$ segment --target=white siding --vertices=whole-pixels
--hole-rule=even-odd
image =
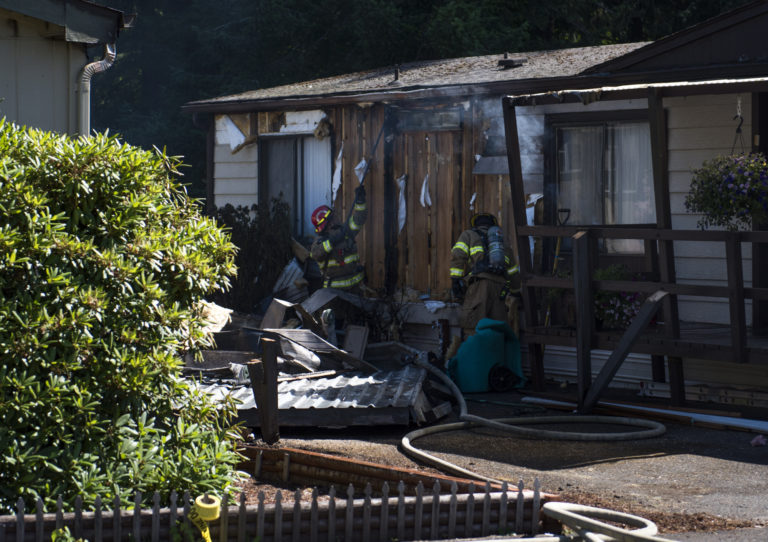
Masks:
[[[697,229],[698,216],[686,212],[684,202],[689,189],[693,169],[698,168],[706,160],[731,152],[738,122],[734,119],[738,95],[708,95],[665,99],[664,106],[667,112],[668,134],[670,197],[673,227],[677,229]],[[725,251],[722,243],[674,242],[677,278],[682,283],[725,286],[727,282]],[[597,110],[597,106],[605,110],[605,104],[593,104],[587,107],[572,105],[517,107],[517,118],[524,178],[528,182],[536,179],[542,174],[543,160],[544,114]],[[767,378],[764,368],[752,365],[686,359],[683,366],[687,385],[703,384],[719,388],[736,387],[748,388],[765,387]],[[679,296],[681,319],[696,322],[726,323],[730,320],[727,300],[704,297]],[[630,354],[612,382],[612,387],[636,387],[651,380],[649,356]],[[549,346],[546,350],[545,364],[548,376],[567,381],[575,381],[574,349]],[[742,129],[746,151],[750,151],[751,123],[750,94],[743,94],[741,102],[741,113],[745,120]],[[751,246],[742,246],[746,286],[752,285]],[[648,107],[644,100],[630,102],[609,102],[610,109],[638,109]],[[607,359],[607,352],[592,351],[593,378]],[[747,301],[747,321],[751,324],[751,302]],[[739,143],[735,151],[742,151]]]
[[[3,75],[0,79],[0,116],[18,124],[56,132],[73,134],[77,132],[77,82],[79,73],[87,62],[83,46],[48,37],[51,31],[44,22],[0,9],[0,17],[4,21],[0,28],[0,71]],[[96,77],[93,84],[99,84]]]
[[[258,159],[257,147],[256,143],[242,147],[234,153],[228,145],[216,145],[214,151],[214,178],[215,206],[221,207],[227,204],[249,206],[258,202],[258,189],[257,185]]]
[[[734,118],[737,104],[737,95],[702,95],[696,96],[664,99],[664,106],[667,111],[669,166],[672,225],[677,229],[696,229],[697,216],[686,212],[684,204],[685,197],[688,193],[693,169],[700,167],[703,161],[731,152],[738,123]],[[693,243],[675,242],[675,260],[677,277],[680,283],[727,285],[725,258],[725,248],[723,243]],[[680,296],[680,318],[689,321],[729,323],[729,314],[727,300],[718,298],[695,298]],[[749,93],[741,96],[742,115],[745,120],[742,129],[746,151],[750,151],[751,117],[751,103]],[[745,246],[742,251],[746,259],[743,265],[746,285],[751,286],[751,246]],[[751,301],[746,302],[747,323],[751,324]],[[742,151],[741,146],[737,143],[736,152]]]
[[[248,207],[258,202],[258,187],[257,183],[258,169],[258,146],[255,142],[248,144],[243,144],[247,135],[243,133],[228,115],[217,115],[215,122],[216,128],[214,154],[214,202],[217,207],[222,207],[227,204]]]

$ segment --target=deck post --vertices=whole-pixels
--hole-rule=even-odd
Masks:
[[[768,149],[768,103],[768,92],[753,92],[752,97],[752,144],[751,151],[767,153]],[[768,277],[763,271],[768,263],[768,243],[760,242],[752,242],[752,288],[763,288],[768,287]],[[768,299],[752,299],[752,331],[754,335],[768,335]],[[753,223],[753,231],[768,231],[768,223]]]
[[[580,231],[573,236],[573,273],[576,310],[577,358],[577,377],[578,409],[581,410],[591,385],[591,350],[594,331],[594,306],[591,273],[592,268],[591,263],[590,237],[588,231]]]
[[[517,252],[521,281],[521,290],[525,319],[525,328],[530,329],[538,325],[537,299],[535,288],[526,285],[527,281],[532,274],[533,266],[530,255],[530,248],[528,236],[518,234],[519,226],[527,226],[527,220],[525,194],[522,172],[515,106],[513,98],[505,97],[502,102],[507,150],[513,219],[512,223]],[[541,344],[535,343],[528,343],[528,356],[530,365],[532,385],[535,390],[540,391],[544,389],[543,349]]]
[[[746,352],[746,323],[744,289],[742,256],[741,251],[741,241],[737,232],[730,232],[726,242],[727,276],[728,280],[731,338],[735,361],[742,364],[747,361]]]
[[[657,229],[672,229],[669,181],[667,127],[662,92],[657,88],[650,88],[648,92],[648,101],[655,203],[656,209]],[[659,240],[659,276],[662,283],[676,283],[675,273],[674,246],[672,240]],[[682,359],[667,357],[672,403],[680,406],[685,401]],[[677,339],[680,335],[679,311],[676,294],[665,297],[662,310],[665,333],[668,338]],[[653,378],[658,378],[660,372],[657,358],[653,367]]]
[[[663,106],[663,98],[659,89],[649,89],[648,100],[651,141],[652,163],[654,182],[654,191],[657,225],[658,229],[672,229],[669,181],[666,115]],[[669,240],[660,240],[658,255],[660,280],[665,283],[675,283],[675,268],[673,242]],[[677,295],[670,295],[664,300],[663,311],[664,324],[667,336],[673,338],[679,338],[679,317],[677,299]]]
[[[669,372],[670,392],[670,401],[673,406],[680,406],[684,405],[686,400],[683,369],[683,360],[679,357],[668,357],[667,364]]]

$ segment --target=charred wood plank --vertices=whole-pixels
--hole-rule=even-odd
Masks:
[[[278,346],[275,340],[267,338],[262,338],[262,360],[249,362],[247,365],[254,397],[260,417],[260,431],[265,442],[271,445],[279,440],[277,380],[278,376],[277,361],[277,350]]]

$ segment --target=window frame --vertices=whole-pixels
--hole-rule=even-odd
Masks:
[[[647,122],[650,126],[650,114],[648,109],[622,109],[614,110],[583,112],[555,113],[545,115],[544,143],[543,210],[543,223],[549,225],[558,225],[557,199],[558,195],[557,154],[557,143],[556,132],[557,128],[587,126],[606,126],[611,123],[634,122]],[[642,257],[642,255],[618,253],[608,254],[601,245],[600,249],[601,259],[616,260],[629,263]],[[549,239],[545,241],[544,254],[552,255],[554,250],[554,240]],[[606,172],[604,166],[601,170],[601,185],[606,182]],[[570,253],[569,243],[565,242],[562,248],[563,253]],[[543,264],[545,268],[552,263],[546,256]],[[651,189],[655,192],[656,188],[653,179]],[[601,212],[604,221],[605,208]],[[603,144],[603,162],[605,149]]]
[[[545,150],[544,173],[544,223],[550,225],[557,225],[557,213],[556,204],[558,191],[557,176],[557,143],[555,132],[557,128],[600,125],[604,127],[610,123],[633,122],[650,122],[648,109],[628,109],[622,110],[550,114],[545,115]],[[601,183],[605,184],[605,168],[601,172]],[[603,218],[606,210],[602,209]]]
[[[258,204],[261,209],[270,209],[271,200],[277,194],[270,194],[268,174],[269,168],[269,153],[265,150],[268,144],[279,140],[288,141],[292,144],[293,160],[293,173],[291,181],[293,185],[291,202],[286,202],[290,205],[291,213],[291,229],[294,236],[301,237],[305,236],[305,230],[309,230],[309,216],[304,211],[307,196],[306,192],[307,174],[305,170],[305,159],[306,155],[305,138],[313,137],[311,133],[297,132],[286,132],[288,133],[263,134],[259,135],[258,148]],[[331,143],[331,151],[328,155],[328,164],[330,169],[329,184],[329,191],[333,169],[333,143]],[[326,202],[327,205],[332,206],[332,202]]]

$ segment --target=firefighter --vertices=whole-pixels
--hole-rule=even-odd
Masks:
[[[509,308],[516,307],[516,303],[508,303],[507,297],[519,291],[519,269],[509,248],[503,244],[500,228],[494,215],[487,213],[477,213],[471,219],[470,228],[462,232],[451,251],[450,275],[452,282],[451,296],[462,302],[461,326],[466,334],[472,334],[479,320],[486,318],[510,323]],[[516,321],[512,328],[517,328]]]
[[[344,290],[359,290],[364,278],[364,269],[360,262],[355,238],[366,221],[367,215],[366,195],[364,186],[360,185],[355,191],[355,198],[353,211],[345,223],[340,224],[335,221],[335,215],[333,209],[326,205],[322,205],[313,211],[311,218],[312,223],[318,236],[310,248],[311,257],[318,263],[322,277],[322,287]]]

